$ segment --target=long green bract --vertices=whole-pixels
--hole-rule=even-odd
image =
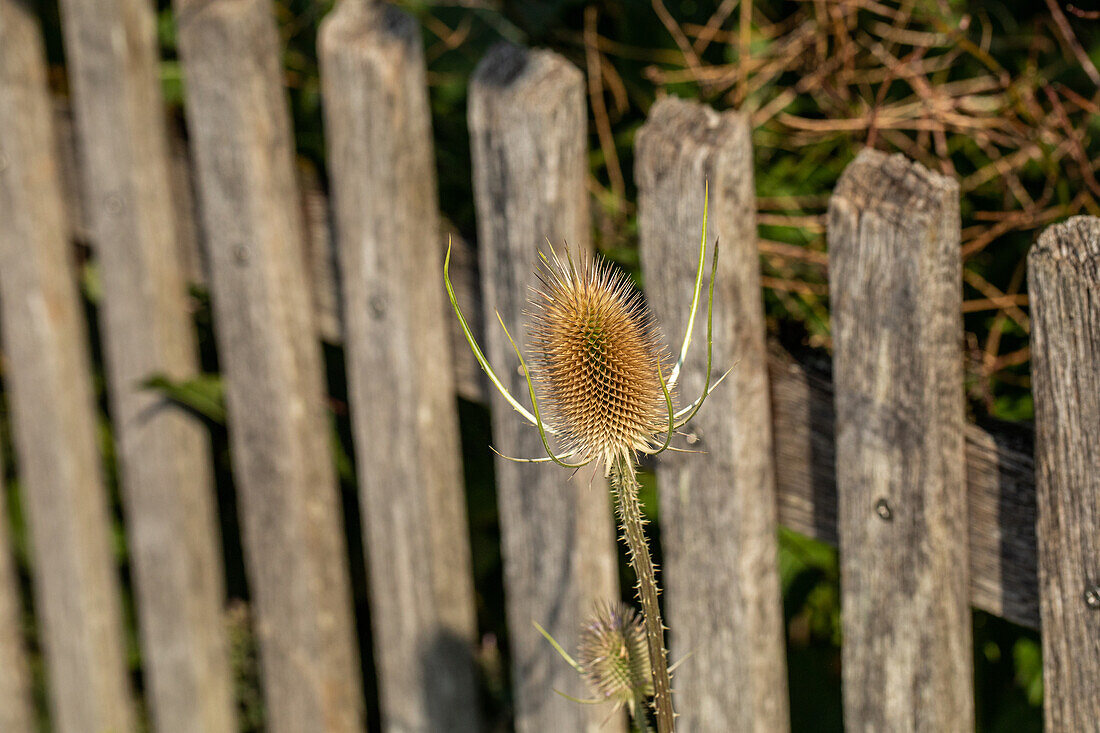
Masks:
[[[668,381],[670,386],[675,385],[688,352],[692,336],[693,327],[698,305],[701,288],[705,259],[706,237],[709,200],[709,180],[705,183],[704,204],[704,213],[698,267],[691,309],[683,343],[679,357],[671,373]]]
[[[444,267],[444,277],[446,289],[453,309],[459,320],[462,331],[477,361],[492,383],[504,397],[513,408],[532,424],[536,424],[536,418],[519,403],[507,390],[497,376],[475,340],[458,304],[449,275],[449,265],[451,250],[451,242],[449,238]],[[547,429],[553,435],[557,433],[552,429]]]
[[[707,349],[705,382],[702,395],[688,415],[676,427],[681,427],[687,424],[699,410],[709,393],[712,364],[713,324],[713,300],[715,276],[718,261],[719,243],[716,239],[713,255],[711,276],[709,286],[707,325]]]

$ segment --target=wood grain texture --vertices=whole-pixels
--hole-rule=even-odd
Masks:
[[[318,333],[323,340],[336,344],[342,341],[342,317],[340,311],[340,284],[327,195],[321,186],[320,177],[313,167],[307,164],[298,166],[298,187],[305,229],[303,258],[309,279],[311,299]],[[179,250],[178,259],[185,283],[204,287],[209,283],[208,266],[195,189],[196,185],[190,147],[178,124],[169,124],[169,170],[170,202],[176,243]],[[92,240],[90,215],[84,203],[83,183],[80,179],[73,120],[68,98],[56,98],[54,102],[54,115],[66,210],[72,238],[79,241]]]
[[[179,1],[175,6],[186,83],[188,123],[193,142],[212,285],[212,298],[219,354],[226,379],[230,441],[242,520],[243,544],[256,613],[268,730],[277,733],[359,731],[364,723],[342,516],[330,452],[321,357],[303,268],[303,228],[294,172],[292,134],[281,76],[279,39],[269,0]]]
[[[657,466],[668,622],[673,660],[691,655],[676,672],[674,683],[679,728],[685,731],[778,731],[788,728],[785,652],[776,538],[776,507],[763,309],[756,239],[750,129],[747,119],[734,112],[719,114],[705,106],[671,97],[656,102],[636,140],[641,255],[648,299],[673,354],[677,353],[690,313],[698,260],[698,232],[702,222],[704,180],[710,180],[709,240],[721,239],[718,279],[715,287],[713,356],[717,374],[736,364],[725,385],[715,393],[685,430],[697,437],[690,447],[706,454],[663,453]],[[706,339],[705,293],[695,325],[694,345],[677,388],[682,404],[691,402],[704,390]]]
[[[983,420],[983,425],[966,425],[967,496],[969,500],[971,605],[1026,627],[1039,629],[1039,621],[1035,532],[1035,484],[1031,429],[1026,425]],[[835,421],[831,367],[824,359],[802,354],[796,359],[772,342],[769,359],[775,462],[781,524],[836,546]],[[467,319],[478,340],[482,342],[481,293],[475,247],[455,233],[452,255],[452,279],[460,302],[465,304]],[[460,397],[475,402],[487,402],[487,382],[467,345],[456,320],[452,320],[451,333],[456,390]],[[324,273],[332,270],[327,265],[313,268],[314,288],[327,291],[314,297],[317,321],[331,326],[318,328],[323,337],[337,343],[341,341],[340,313],[333,306],[338,296],[338,283]],[[328,233],[326,194],[306,180],[302,191],[310,236],[315,240],[307,255],[311,263],[324,262],[316,243]],[[190,266],[188,272],[202,272]],[[193,256],[186,261],[201,262]]]
[[[1033,437],[1029,426],[991,423],[988,430],[972,424],[966,426],[966,477],[968,500],[970,594],[972,606],[1033,629],[1039,628],[1039,610],[1035,524],[1035,498],[1034,465],[1031,449]]]
[[[1035,525],[1035,495],[1031,430],[1024,424],[993,423],[985,427],[969,423],[966,427],[966,489],[969,515],[970,597],[972,606],[1032,629],[1039,629]],[[770,348],[769,363],[775,458],[779,496],[779,520],[782,525],[835,546],[838,542],[837,519],[835,416],[830,368],[822,359],[807,357],[797,359],[773,343]]]
[[[1029,253],[1028,267],[1032,325],[1033,383],[1036,413],[1036,449],[1039,561],[1044,677],[1044,729],[1053,732],[1095,730],[1100,720],[1100,514],[1100,460],[1096,449],[1100,442],[1100,218],[1079,216],[1046,229]]]
[[[384,729],[395,732],[476,730],[479,726],[472,649],[477,629],[449,332],[450,310],[438,276],[443,267],[428,97],[419,27],[411,17],[395,8],[344,0],[322,25],[320,48],[327,138],[343,292],[351,402],[371,598],[371,617]]]
[[[7,506],[7,494],[0,470],[0,730],[16,733],[33,730],[35,722],[32,682],[22,630],[23,622],[23,609],[20,600],[19,583],[15,566]]]
[[[338,263],[338,257],[329,199],[323,190],[320,175],[313,166],[299,159],[298,174],[298,185],[305,229],[304,248],[305,266],[309,283],[310,296],[318,337],[329,343],[337,344],[344,342],[342,304],[342,275]]]
[[[485,324],[494,322],[498,311],[522,348],[528,341],[523,311],[535,276],[536,251],[549,241],[588,248],[590,237],[586,188],[586,119],[582,74],[554,53],[498,44],[484,57],[471,80],[469,113]],[[568,470],[552,465],[519,464],[500,459],[496,463],[506,598],[516,701],[516,726],[520,733],[550,731],[607,731],[605,706],[580,706],[554,693],[555,689],[581,698],[588,695],[577,675],[556,654],[531,625],[536,620],[568,650],[576,650],[581,622],[592,612],[594,602],[618,597],[610,502],[604,481],[583,471],[570,481]],[[507,455],[526,457],[545,455],[537,432],[494,393],[492,423],[495,446]],[[509,342],[499,327],[487,329],[487,355],[514,396],[525,396],[527,389]]]
[[[136,602],[152,721],[161,733],[228,733],[236,728],[230,668],[222,612],[225,592],[213,491],[209,437],[200,420],[141,385],[153,374],[163,374],[177,381],[197,373],[196,345],[175,227],[167,133],[160,90],[154,9],[148,0],[65,0],[61,3],[68,72],[74,96],[84,200],[103,287],[100,328],[105,348],[110,403],[128,531],[128,548],[136,586]]]
[[[32,546],[37,611],[46,660],[53,727],[60,733],[81,733],[88,730],[127,733],[135,727],[126,665],[118,577],[111,546],[111,525],[96,438],[96,420],[84,323],[65,222],[42,43],[36,18],[27,4],[14,0],[0,0],[0,318],[5,356],[5,380],[11,401],[13,436]]]
[[[836,459],[839,500],[845,726],[849,731],[973,731],[974,713],[968,567],[962,355],[960,231],[957,184],[901,157],[864,149],[843,174],[829,203],[828,232],[836,414]]]

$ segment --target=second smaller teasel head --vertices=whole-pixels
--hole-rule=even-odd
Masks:
[[[632,709],[653,694],[652,671],[643,622],[634,609],[621,602],[608,602],[597,607],[596,611],[582,627],[577,662],[583,676],[592,690],[599,698],[620,703]]]

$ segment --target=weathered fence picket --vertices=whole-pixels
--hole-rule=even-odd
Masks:
[[[427,89],[419,28],[412,18],[394,8],[353,0],[343,0],[322,27],[320,48],[328,146],[345,318],[345,338],[362,512],[371,590],[371,617],[383,723],[386,731],[473,731],[479,727],[472,655],[476,624],[449,330],[450,313],[441,283],[442,256]]]
[[[1092,731],[1100,720],[1100,477],[1100,281],[1100,218],[1080,216],[1046,229],[1028,255],[1028,270],[1032,325],[1032,349],[1036,419],[1036,448],[1040,595],[1041,603],[1046,731]]]
[[[426,75],[419,28],[408,16],[373,0],[340,0],[319,38],[333,221],[319,171],[297,178],[271,0],[175,0],[191,148],[167,135],[158,83],[154,5],[147,0],[60,0],[74,120],[50,103],[40,28],[26,0],[0,0],[0,326],[19,494],[28,527],[37,633],[44,649],[52,728],[62,733],[141,729],[130,685],[113,530],[99,453],[87,334],[69,246],[73,238],[91,243],[102,286],[100,321],[152,729],[165,733],[230,733],[236,726],[221,609],[224,591],[204,430],[140,385],[156,373],[183,380],[196,372],[195,340],[184,283],[204,279],[211,289],[247,569],[261,656],[267,730],[277,733],[362,731],[365,715],[340,502],[329,449],[320,338],[346,348],[382,724],[389,732],[479,730],[473,658],[476,621],[454,395],[491,402],[496,446],[509,456],[542,456],[539,434],[487,387],[447,311]],[[691,424],[694,456],[663,455],[657,466],[672,659],[690,655],[674,679],[681,730],[784,730],[789,726],[775,529],[777,522],[840,547],[845,721],[849,730],[968,730],[974,726],[970,605],[1032,628],[1042,626],[1047,730],[1088,730],[1100,716],[1100,469],[1100,219],[1080,217],[1047,229],[1029,255],[1037,437],[1026,427],[963,421],[958,186],[901,157],[865,150],[845,172],[830,203],[827,227],[835,377],[766,343],[757,259],[750,124],[743,116],[672,98],[658,101],[637,137],[638,218],[647,297],[672,348],[679,346],[691,300],[705,179],[710,183],[710,240],[723,240],[715,298],[714,375],[736,368]],[[506,385],[525,403],[528,390],[496,311],[523,346],[538,249],[590,246],[584,89],[581,72],[556,54],[501,44],[486,56],[470,82],[469,117],[479,244],[458,241],[450,263],[459,301]],[[601,476],[501,459],[496,462],[516,728],[521,731],[617,731],[625,721],[557,695],[591,693],[535,629],[538,621],[571,653],[594,602],[620,597],[609,497]],[[32,731],[38,723],[5,495],[0,481],[0,731]],[[686,405],[702,390],[706,320],[700,316],[677,400]]]
[[[987,428],[969,423],[966,427],[966,493],[968,497],[969,532],[970,601],[973,606],[1026,627],[1039,629],[1036,558],[1034,480],[1030,429],[1002,424]],[[834,389],[827,369],[798,362],[777,346],[773,346],[769,365],[780,524],[835,546],[838,542]]]
[[[32,685],[24,640],[22,636],[23,614],[9,528],[9,516],[2,470],[0,470],[0,730],[20,732],[32,730],[35,724],[35,714],[32,695]],[[0,23],[4,12],[0,10]]]
[[[103,289],[101,323],[131,561],[153,723],[161,733],[228,733],[236,729],[227,646],[222,615],[225,592],[213,492],[209,439],[200,421],[142,385],[151,375],[162,374],[177,380],[193,376],[197,368],[197,349],[174,223],[168,142],[159,83],[157,41],[153,8],[146,0],[63,0],[61,8],[78,135],[84,200]]]
[[[865,149],[843,173],[829,204],[828,227],[830,290],[836,395],[836,469],[839,503],[845,723],[848,730],[973,730],[974,710],[968,574],[962,354],[960,226],[957,183],[898,156]]]
[[[764,318],[754,215],[753,163],[748,119],[734,112],[720,114],[700,104],[671,97],[655,103],[636,141],[641,256],[648,299],[671,349],[677,349],[688,322],[696,275],[697,229],[701,226],[704,180],[710,180],[709,246],[722,239],[714,299],[714,378],[736,364],[728,378],[691,423],[691,449],[706,451],[704,455],[664,453],[657,468],[667,607],[673,659],[688,657],[673,680],[683,730],[780,731],[788,727],[783,619],[777,562],[775,477],[773,469]],[[705,388],[706,319],[701,311],[695,323],[694,345],[677,388],[681,405],[691,403]]]
[[[29,6],[17,0],[0,0],[0,294],[0,314],[5,360],[5,386],[9,390],[15,447],[32,546],[36,603],[49,674],[52,721],[58,733],[81,733],[88,730],[127,733],[135,728],[126,664],[118,576],[111,543],[111,527],[96,435],[96,417],[86,336],[62,201],[43,48],[38,23]]]
[[[585,248],[590,245],[585,156],[586,118],[582,75],[576,67],[552,53],[499,44],[486,55],[471,78],[469,113],[487,356],[517,400],[528,392],[511,346],[495,319],[498,311],[522,349],[527,345],[525,303],[535,279],[537,249],[563,244]],[[602,478],[580,474],[571,481],[566,470],[553,465],[524,464],[498,459],[496,464],[506,599],[516,700],[517,731],[608,731],[604,709],[573,704],[555,693],[554,689],[582,698],[588,694],[575,673],[552,650],[531,624],[537,621],[567,649],[576,649],[581,622],[592,612],[594,602],[618,598],[609,493]],[[493,438],[500,452],[514,457],[533,457],[545,454],[537,432],[523,421],[499,395],[493,393]]]
[[[186,80],[188,120],[198,173],[199,197],[212,281],[212,299],[219,353],[226,380],[230,438],[241,513],[245,560],[254,597],[268,729],[274,733],[359,731],[363,724],[363,705],[342,516],[328,439],[322,364],[304,271],[303,228],[294,174],[292,133],[281,74],[279,40],[270,0],[180,1],[176,3],[179,42]]]

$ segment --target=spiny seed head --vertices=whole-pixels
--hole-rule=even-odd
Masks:
[[[532,298],[532,338],[535,358],[533,374],[544,403],[569,452],[585,459],[599,459],[609,467],[616,458],[632,458],[632,453],[650,446],[656,434],[668,430],[668,407],[660,380],[666,357],[655,322],[641,295],[621,272],[581,254],[579,264],[545,259],[538,276],[542,286]]]
[[[652,673],[643,622],[634,610],[622,602],[609,602],[598,606],[594,614],[582,627],[578,657],[578,663],[586,680],[594,692],[606,699],[624,703],[639,702],[653,694]]]

